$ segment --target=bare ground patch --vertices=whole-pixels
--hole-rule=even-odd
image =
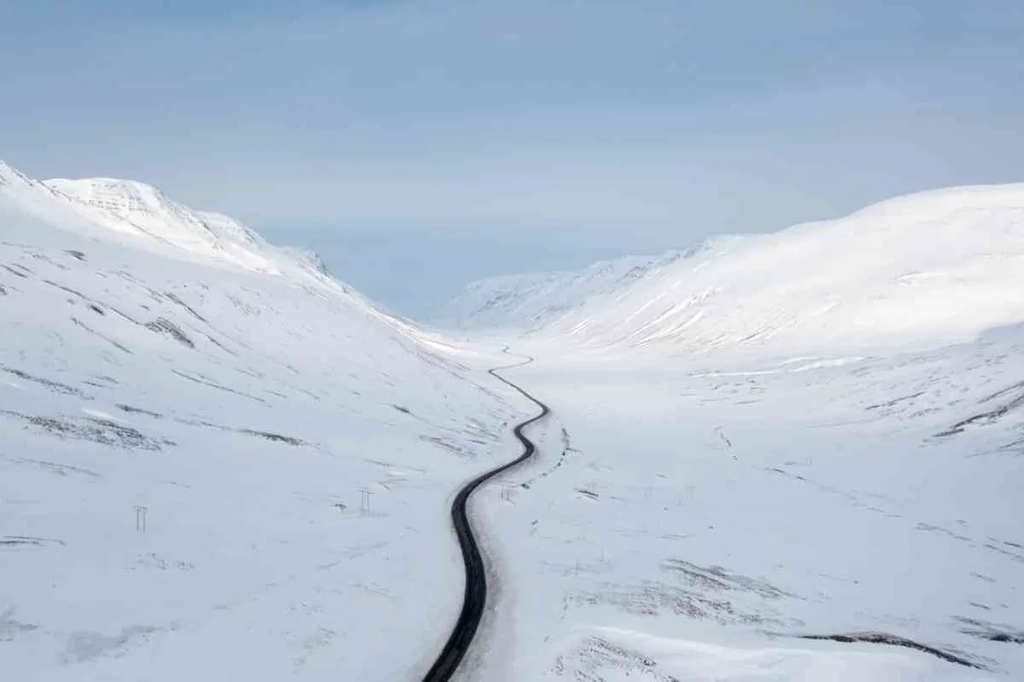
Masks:
[[[917,642],[900,636],[887,633],[871,632],[836,634],[828,635],[797,635],[802,639],[840,642],[841,643],[864,643],[881,644],[908,648],[932,655],[948,662],[975,669],[986,670],[985,666],[966,657],[961,653],[941,649]]]
[[[85,397],[81,390],[63,383],[36,376],[24,371],[6,366],[1,366],[0,370],[25,380],[42,386],[51,392],[66,395],[71,395],[79,397]]]
[[[173,440],[154,438],[144,434],[133,427],[118,423],[110,420],[92,417],[78,418],[63,418],[35,415],[28,415],[3,409],[0,414],[26,422],[29,427],[40,433],[65,440],[75,440],[91,442],[124,449],[137,449],[151,451],[160,451],[163,447],[176,445]]]

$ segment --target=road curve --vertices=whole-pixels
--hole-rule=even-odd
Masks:
[[[497,371],[522,366],[533,361],[530,357],[523,363],[489,370],[490,374],[511,387],[541,408],[541,413],[516,425],[513,432],[524,447],[523,454],[516,459],[481,475],[470,481],[459,491],[452,504],[451,511],[452,522],[457,535],[464,561],[465,577],[465,590],[462,608],[451,635],[423,682],[448,682],[456,671],[469,648],[483,616],[487,592],[485,566],[468,518],[467,505],[470,497],[475,490],[490,479],[522,463],[534,455],[537,447],[522,433],[525,427],[542,419],[549,414],[549,407],[512,382],[499,375]]]

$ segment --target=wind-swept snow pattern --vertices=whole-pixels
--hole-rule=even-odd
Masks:
[[[464,481],[515,457],[517,445],[506,428],[529,410],[529,402],[483,372],[498,361],[457,348],[385,313],[325,273],[310,256],[274,248],[231,218],[192,211],[142,184],[109,180],[38,182],[0,164],[0,625],[0,670],[11,680],[173,680],[194,679],[413,680],[422,677],[446,639],[460,607],[462,562],[448,523],[449,497]]]

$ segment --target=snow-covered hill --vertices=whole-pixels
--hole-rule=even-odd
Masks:
[[[657,257],[626,257],[610,261],[597,262],[578,272],[570,271],[543,273],[531,273],[490,278],[471,283],[455,298],[445,304],[431,320],[439,326],[458,328],[482,328],[533,329],[579,306],[582,301],[626,287],[654,271],[688,255],[684,253],[669,252]]]
[[[892,199],[838,220],[801,225],[774,234],[715,240],[678,258],[670,255],[646,261],[628,260],[595,266],[599,272],[629,272],[639,263],[636,277],[595,278],[591,269],[579,273],[474,284],[452,307],[465,326],[516,328],[590,348],[673,354],[721,349],[783,349],[788,352],[914,344],[926,346],[966,340],[988,328],[1024,318],[1024,185],[953,188]]]
[[[802,681],[833,680],[1014,680],[1024,671],[1024,602],[1019,588],[1024,545],[1018,492],[1024,479],[1024,326],[1024,187],[954,189],[894,200],[834,222],[799,226],[775,235],[720,239],[688,252],[599,264],[582,272],[499,279],[467,293],[448,320],[512,328],[512,342],[538,356],[511,376],[553,408],[552,418],[530,431],[539,454],[474,497],[472,509],[487,560],[496,569],[484,621],[466,664],[465,679]],[[450,497],[462,482],[519,451],[507,428],[527,405],[480,369],[498,362],[394,318],[327,274],[313,254],[274,247],[231,218],[194,211],[139,183],[111,180],[35,181],[0,163],[0,670],[20,680],[420,679],[446,638],[461,599],[462,565],[448,525]],[[928,649],[803,639],[868,632]]]
[[[156,188],[141,182],[103,178],[77,180],[55,179],[44,181],[47,186],[73,199],[78,204],[94,209],[89,217],[101,216],[100,221],[112,229],[136,233],[184,251],[232,263],[251,270],[276,273],[284,269],[289,260],[282,251],[272,248],[254,231],[230,217],[220,214],[193,210],[168,198]]]
[[[275,248],[231,218],[193,211],[138,183],[108,180],[39,182],[0,164],[0,662],[6,680],[415,679],[433,660],[460,605],[461,560],[448,527],[447,498],[460,482],[515,452],[503,425],[525,405],[478,369],[482,360],[377,309],[354,291],[328,277],[309,255]]]
[[[1016,680],[1024,675],[1024,600],[1019,586],[1024,564],[1024,519],[1018,499],[1024,477],[1024,185],[951,189],[890,200],[836,221],[797,226],[776,234],[718,239],[688,253],[600,264],[582,272],[497,279],[473,286],[451,308],[452,316],[539,358],[512,377],[552,407],[552,419],[537,435],[546,458],[512,478],[512,503],[482,510],[503,541],[502,606],[512,611],[496,635],[486,679],[799,681]],[[514,661],[517,676],[501,675]]]

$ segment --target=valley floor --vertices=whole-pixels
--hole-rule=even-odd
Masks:
[[[553,416],[534,432],[542,456],[481,493],[474,505],[497,576],[490,619],[464,679],[513,680],[788,680],[998,680],[1024,677],[1024,517],[1019,496],[1024,463],[1024,335],[1018,327],[960,346],[887,357],[737,358],[730,361],[569,359],[556,348],[535,344],[516,349],[539,356],[535,364],[509,372],[511,378],[549,404]],[[803,639],[802,637],[877,633],[920,644],[970,666],[906,647]]]

